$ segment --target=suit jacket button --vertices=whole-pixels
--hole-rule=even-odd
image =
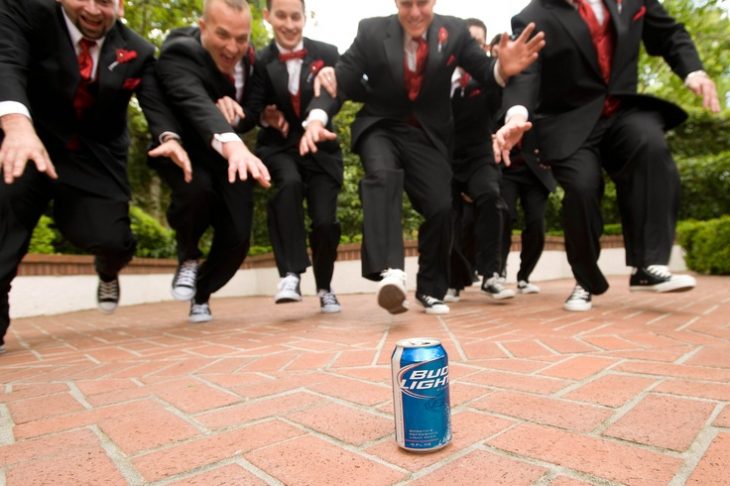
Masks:
[[[539,155],[540,152],[539,149],[534,149],[534,153],[535,155]]]

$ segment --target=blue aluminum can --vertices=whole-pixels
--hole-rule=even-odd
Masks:
[[[391,360],[393,385],[396,440],[400,447],[410,451],[427,452],[439,449],[447,445],[451,439],[450,407],[448,373],[448,356],[440,341],[433,338],[411,338],[397,341]]]

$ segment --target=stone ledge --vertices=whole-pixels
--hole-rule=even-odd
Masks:
[[[17,276],[76,275],[94,275],[94,257],[89,255],[63,255],[29,254],[22,260]],[[177,263],[175,259],[160,259],[135,257],[123,271],[126,274],[149,274],[174,273]],[[275,267],[275,261],[272,253],[247,257],[242,266],[243,270]],[[338,261],[352,261],[360,259],[360,243],[340,244],[338,251]],[[545,251],[563,251],[565,247],[563,236],[546,236]],[[609,235],[601,238],[602,248],[623,248],[623,238],[619,235]],[[417,256],[417,242],[410,240],[405,242],[405,257]],[[515,234],[512,238],[511,251],[519,252],[521,248],[520,236]]]

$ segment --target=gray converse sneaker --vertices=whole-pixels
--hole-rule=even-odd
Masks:
[[[460,289],[450,288],[447,291],[443,301],[447,303],[458,303],[460,300]]]
[[[196,289],[196,283],[199,266],[197,260],[186,260],[179,265],[173,278],[171,292],[174,299],[180,301],[189,301],[194,297]]]
[[[540,292],[540,288],[536,285],[524,280],[520,280],[517,284],[517,291],[521,294],[535,294]]]
[[[415,297],[422,306],[423,306],[425,313],[430,314],[437,315],[448,314],[450,311],[450,309],[443,301],[428,295],[419,294]]]
[[[281,279],[277,287],[278,290],[275,296],[275,303],[278,304],[296,302],[300,302],[302,299],[300,288],[300,277],[294,273],[289,273]]]
[[[104,313],[108,314],[113,313],[118,306],[120,295],[120,287],[118,278],[114,278],[114,280],[107,282],[99,279],[97,290],[97,304],[99,309]]]
[[[334,292],[325,290],[321,288],[318,292],[318,295],[320,302],[321,313],[339,313],[341,310],[341,306]]]
[[[212,320],[212,314],[208,302],[197,304],[192,300],[189,315],[189,321],[193,323],[201,323],[208,322]]]

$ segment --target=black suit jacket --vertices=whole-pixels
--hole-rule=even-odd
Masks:
[[[512,19],[513,30],[517,35],[530,22],[536,22],[537,30],[545,32],[546,44],[537,61],[512,80],[505,93],[505,106],[524,104],[531,113],[539,140],[541,155],[545,160],[558,160],[569,156],[576,151],[589,135],[599,118],[606,95],[618,97],[624,106],[634,106],[659,112],[663,116],[666,130],[684,121],[686,113],[674,104],[653,97],[637,94],[638,73],[637,62],[641,41],[649,54],[663,56],[675,73],[683,78],[691,72],[702,69],[702,65],[688,32],[668,14],[657,0],[623,0],[620,14],[617,0],[606,0],[616,41],[610,79],[607,85],[601,74],[594,45],[587,26],[575,8],[565,0],[533,0],[526,8]]]
[[[157,73],[169,100],[183,127],[183,140],[194,165],[203,164],[217,172],[227,172],[227,161],[211,147],[214,134],[242,131],[242,127],[250,117],[248,113],[237,127],[231,127],[214,103],[224,95],[236,99],[236,89],[218,68],[210,55],[203,47],[200,41],[200,30],[196,27],[187,27],[173,30],[164,41],[157,66]],[[251,89],[254,57],[252,47],[242,60],[243,65],[244,85],[243,93],[237,101],[242,105]]]
[[[95,100],[81,121],[76,118],[73,101],[80,79],[77,57],[64,20],[61,5],[53,0],[0,0],[0,101],[17,101],[29,108],[36,130],[57,169],[59,181],[104,196],[128,200],[130,192],[126,171],[129,140],[127,129],[127,109],[132,94],[136,94],[155,140],[165,131],[177,131],[178,127],[166,105],[154,72],[154,47],[118,21],[107,34],[100,54],[96,80],[90,88]],[[136,53],[136,57],[126,62],[114,64],[120,49]]]
[[[295,114],[288,88],[289,77],[286,64],[278,59],[279,51],[274,41],[257,53],[251,92],[246,101],[247,123],[258,121],[261,113],[267,105],[274,104],[282,111],[289,125],[288,137],[284,138],[279,131],[272,127],[263,127],[259,130],[257,144],[257,154],[266,162],[267,158],[280,152],[289,151],[298,152],[299,142],[303,133],[302,122],[307,116],[307,108],[313,97],[313,80],[319,70],[326,66],[335,66],[339,56],[336,46],[305,38],[302,45],[308,52],[303,60],[300,79],[300,94],[301,117]],[[318,152],[312,156],[324,170],[341,184],[343,179],[343,164],[339,141],[325,141],[318,145]],[[332,115],[326,127],[332,131]]]
[[[365,102],[352,125],[352,144],[355,149],[360,138],[370,127],[383,120],[407,120],[414,116],[442,157],[450,158],[453,139],[453,120],[450,103],[451,76],[456,66],[461,66],[488,90],[500,89],[493,76],[494,61],[488,58],[471,37],[464,20],[436,14],[428,30],[428,57],[419,97],[412,103],[408,97],[404,82],[404,32],[396,15],[366,19],[360,22],[357,35],[351,47],[341,57],[336,67],[338,85],[341,97]],[[327,96],[323,94],[312,106],[326,107]]]
[[[486,157],[490,162],[494,162],[491,136],[494,130],[494,118],[501,105],[501,90],[486,90],[477,82],[471,79],[465,88],[457,87],[452,97],[451,103],[454,117],[454,163],[456,164],[478,157]]]

